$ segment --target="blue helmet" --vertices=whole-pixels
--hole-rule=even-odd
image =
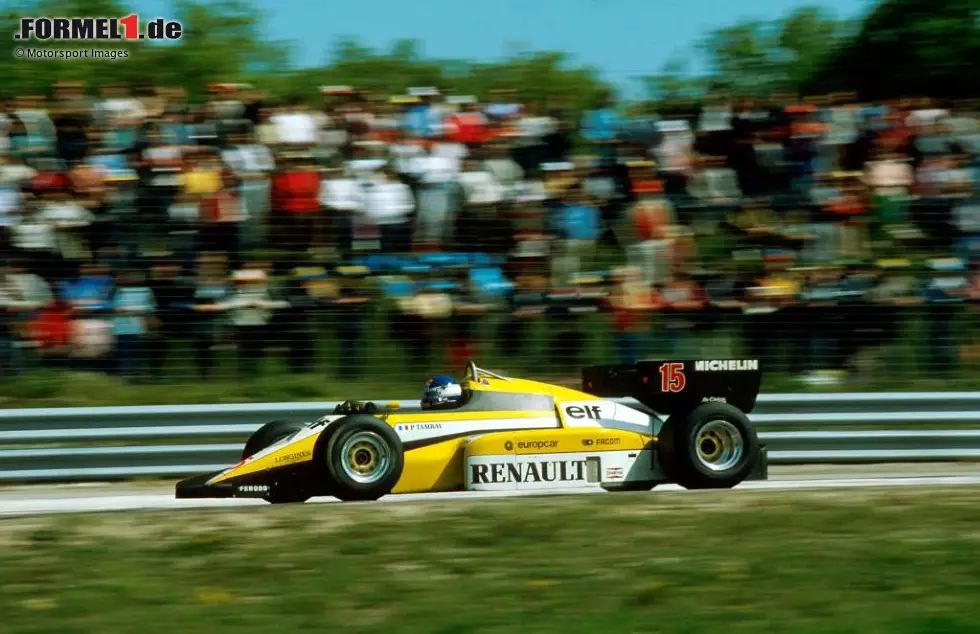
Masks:
[[[428,380],[424,389],[421,401],[422,408],[440,407],[457,403],[462,399],[462,387],[454,378],[444,375],[436,375]]]

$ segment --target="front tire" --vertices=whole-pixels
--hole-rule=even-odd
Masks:
[[[243,460],[281,440],[303,429],[304,423],[280,420],[276,420],[265,424],[253,433],[245,444],[242,455]]]
[[[758,435],[745,414],[739,409],[724,403],[705,403],[685,414],[670,416],[660,431],[658,446],[658,456],[664,471],[669,479],[688,489],[716,489],[731,488],[739,484],[749,476],[760,458]]]
[[[297,432],[306,427],[303,423],[279,420],[275,420],[265,424],[253,433],[246,443],[242,456],[243,460]],[[275,480],[269,483],[269,490],[265,495],[263,499],[272,504],[303,503],[310,499],[311,495],[306,492],[301,475],[290,472],[277,474]]]
[[[400,438],[390,425],[370,415],[352,415],[334,422],[330,435],[320,436],[314,458],[320,467],[325,465],[331,482],[331,494],[343,501],[372,501],[390,493],[401,477],[404,466],[404,451]]]

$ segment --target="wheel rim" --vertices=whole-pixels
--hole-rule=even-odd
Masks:
[[[699,430],[696,436],[697,459],[706,468],[712,471],[726,471],[736,466],[740,461],[744,453],[744,437],[737,427],[728,421],[716,420],[704,424]]]
[[[372,432],[358,432],[350,436],[343,444],[340,451],[341,463],[345,475],[354,481],[363,484],[370,484],[378,481],[386,474],[390,461],[390,454],[387,444],[381,437]]]

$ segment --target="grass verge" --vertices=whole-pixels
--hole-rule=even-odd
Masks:
[[[777,494],[769,492],[711,492],[683,495],[614,494],[572,497],[358,505],[313,505],[217,511],[9,519],[0,522],[0,603],[6,632],[184,633],[310,631],[429,633],[484,632],[713,632],[876,633],[975,632],[980,610],[980,534],[976,527],[977,487],[948,490],[870,490]]]

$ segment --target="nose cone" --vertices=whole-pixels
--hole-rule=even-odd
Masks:
[[[178,482],[175,487],[175,497],[179,499],[208,498],[234,497],[234,485],[225,483],[207,484],[211,479],[221,473],[221,471],[215,472],[202,474],[185,479]]]

